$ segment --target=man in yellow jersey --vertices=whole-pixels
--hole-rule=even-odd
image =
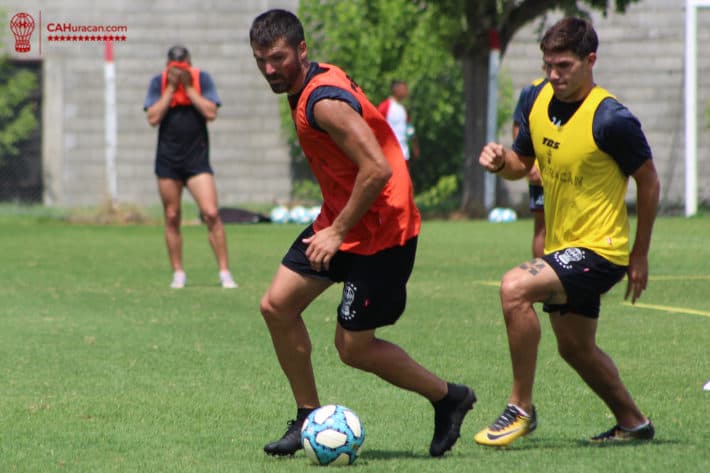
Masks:
[[[335,65],[308,61],[303,26],[292,12],[276,9],[262,13],[253,21],[250,31],[250,42],[257,66],[274,92],[287,94],[300,145],[321,188],[324,200],[319,217],[298,236],[286,254],[261,302],[260,309],[270,333],[279,363],[290,384],[297,411],[285,434],[263,448],[268,455],[291,455],[301,448],[300,430],[306,416],[320,404],[311,361],[311,344],[302,314],[314,299],[334,283],[343,282],[342,298],[337,310],[335,345],[342,361],[355,368],[372,373],[398,387],[420,394],[433,403],[435,428],[429,451],[431,456],[442,456],[459,439],[461,423],[476,400],[473,391],[465,385],[448,383],[419,364],[397,345],[376,337],[377,328],[396,323],[405,308],[407,282],[413,268],[421,219],[413,199],[412,186],[400,145],[391,127],[354,81]]]
[[[600,296],[627,275],[626,295],[634,304],[646,287],[648,276],[648,253],[658,202],[660,185],[647,141],[637,119],[608,92],[595,84],[593,75],[598,39],[591,23],[579,18],[564,18],[550,28],[540,42],[546,79],[538,86],[523,109],[520,131],[511,149],[490,142],[481,151],[479,162],[486,169],[507,179],[525,178],[537,156],[545,188],[544,208],[546,228],[544,255],[510,270],[502,278],[500,294],[512,361],[513,384],[507,407],[496,421],[473,437],[478,444],[503,447],[537,428],[537,417],[532,398],[540,325],[532,303],[543,302],[543,311],[548,312],[560,354],[610,409],[616,420],[614,428],[591,438],[595,442],[651,440],[654,435],[653,425],[637,406],[622,382],[614,362],[597,345],[595,340],[600,306]],[[637,224],[633,247],[629,249],[629,227],[625,199],[629,175],[636,181]]]

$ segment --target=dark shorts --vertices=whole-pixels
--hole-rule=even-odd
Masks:
[[[337,310],[339,324],[344,328],[351,331],[363,331],[394,324],[404,311],[406,304],[406,285],[412,271],[416,255],[417,237],[412,238],[403,245],[386,249],[372,255],[362,255],[340,251],[333,257],[327,271],[316,271],[311,268],[305,253],[307,246],[301,240],[314,234],[313,228],[309,226],[296,239],[282,260],[284,266],[304,276],[324,279],[334,282],[344,282],[341,300]]]
[[[529,209],[532,211],[544,211],[544,195],[543,186],[529,184]]]
[[[567,294],[567,304],[543,304],[543,310],[548,313],[558,312],[562,315],[569,313],[575,313],[591,318],[599,318],[601,295],[605,293],[623,278],[626,273],[627,267],[614,264],[589,249],[572,247],[545,255],[541,258],[551,266],[559,278]]]
[[[157,158],[155,161],[155,174],[160,178],[166,178],[181,181],[184,183],[193,176],[204,173],[214,174],[208,159],[194,159],[183,162],[175,162],[165,159]]]

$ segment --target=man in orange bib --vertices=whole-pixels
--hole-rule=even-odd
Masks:
[[[225,288],[237,287],[229,270],[226,237],[218,209],[216,188],[209,160],[209,146],[207,122],[215,119],[220,102],[214,83],[207,73],[191,66],[189,51],[184,46],[173,46],[168,52],[167,66],[162,73],[154,76],[150,84],[144,106],[148,121],[153,126],[159,126],[155,170],[158,181],[158,188],[164,210],[165,224],[165,237],[173,272],[172,289],[185,287],[186,277],[182,260],[182,240],[180,231],[182,190],[186,186],[194,198],[207,225],[210,242],[218,263],[220,284]]]
[[[337,310],[335,345],[342,361],[351,366],[374,374],[398,387],[418,393],[431,401],[435,410],[435,429],[429,452],[433,456],[442,456],[459,438],[461,422],[476,400],[473,391],[465,385],[448,383],[420,365],[401,348],[375,336],[376,329],[396,322],[405,309],[407,282],[413,267],[421,219],[413,200],[412,186],[400,145],[390,126],[354,81],[336,66],[309,61],[302,25],[296,15],[284,10],[270,10],[255,18],[250,31],[250,40],[256,64],[275,93],[287,93],[300,144],[321,189],[324,200],[319,217],[293,242],[261,302],[260,309],[269,330],[279,363],[289,382],[297,407],[296,417],[282,437],[264,447],[266,453],[272,455],[291,455],[301,448],[300,429],[306,416],[320,404],[311,362],[311,344],[302,314],[312,301],[335,282],[343,282],[342,298]]]

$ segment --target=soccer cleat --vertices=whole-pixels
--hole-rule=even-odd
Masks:
[[[271,442],[264,446],[264,450],[268,455],[279,456],[293,455],[297,451],[303,448],[301,441],[301,429],[305,418],[287,421],[288,427],[286,433],[278,440]]]
[[[433,457],[439,457],[452,448],[460,436],[460,429],[465,416],[472,409],[476,399],[474,392],[468,387],[464,385],[459,385],[449,384],[449,394],[441,401],[434,403],[435,411],[435,428],[433,437],[430,446],[430,455]],[[459,391],[455,397],[453,391]],[[450,394],[454,399],[449,399]]]
[[[490,426],[476,434],[474,438],[475,442],[482,445],[491,446],[507,446],[515,440],[534,431],[537,427],[537,419],[535,409],[533,405],[531,416],[524,415],[516,406],[509,404],[495,422]]]
[[[230,272],[228,271],[221,271],[219,275],[220,280],[222,288],[236,288],[239,286],[238,285],[234,280]]]
[[[591,438],[591,442],[596,443],[628,442],[643,441],[649,441],[653,439],[655,434],[655,429],[650,419],[647,424],[635,430],[628,430],[618,425],[609,430]]]
[[[185,287],[186,281],[186,273],[183,271],[175,271],[173,275],[173,278],[170,287],[174,289],[180,289]]]

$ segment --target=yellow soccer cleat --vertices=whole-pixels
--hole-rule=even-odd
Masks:
[[[476,443],[483,445],[505,447],[517,439],[534,431],[538,425],[534,406],[530,416],[524,415],[516,406],[509,404],[495,422],[475,435],[474,439]]]

